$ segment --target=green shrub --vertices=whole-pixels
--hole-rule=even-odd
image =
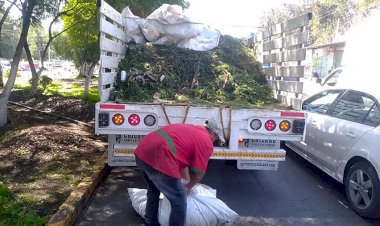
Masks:
[[[47,86],[51,84],[53,80],[49,77],[44,75],[42,76],[41,77],[39,82],[39,86],[41,87],[42,92],[44,92],[45,91]]]
[[[8,70],[4,73],[3,74],[4,79],[5,78],[9,78],[10,74],[10,70]],[[16,77],[21,77],[21,73],[19,71],[16,73]]]
[[[36,214],[32,211],[27,208],[20,205],[17,201],[13,199],[10,192],[4,184],[0,184],[0,225],[7,225],[22,226],[26,225],[41,226],[45,224],[47,220],[47,217],[41,217]]]

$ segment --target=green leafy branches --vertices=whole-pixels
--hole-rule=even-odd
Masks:
[[[85,1],[69,0],[66,9],[71,9],[67,14],[63,16],[64,26],[65,29],[73,27],[67,31],[68,42],[69,46],[66,47],[71,49],[74,54],[74,60],[77,65],[79,65],[85,62],[94,62],[98,61],[99,57],[98,37],[99,29],[99,21],[97,15],[96,1]]]
[[[127,81],[121,82],[119,73],[116,86],[112,96],[113,100],[119,101],[142,102],[162,101],[195,103],[204,102],[222,104],[236,101],[249,104],[273,102],[272,93],[268,87],[259,62],[257,62],[254,53],[242,42],[230,36],[224,36],[222,41],[218,47],[210,51],[203,52],[180,48],[174,45],[129,45],[125,58],[120,61],[119,66],[119,71],[125,70],[127,74]]]

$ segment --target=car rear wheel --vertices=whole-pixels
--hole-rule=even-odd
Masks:
[[[352,165],[349,170],[346,176],[345,181],[345,186],[346,194],[350,207],[359,215],[363,217],[376,218],[380,217],[380,183],[376,171],[373,166],[365,162],[359,162]]]

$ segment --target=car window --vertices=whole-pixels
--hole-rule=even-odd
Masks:
[[[341,90],[327,90],[329,91],[324,91],[311,97],[304,102],[303,105],[303,110],[315,112],[324,114],[339,95],[341,92]]]
[[[331,112],[331,115],[339,118],[351,121],[356,122],[372,125],[376,124],[379,118],[378,111],[379,110],[375,99],[369,95],[361,92],[351,91],[346,91],[343,96],[337,99],[336,103],[334,103],[334,107]]]
[[[380,106],[377,104],[375,104],[370,110],[367,116],[364,118],[363,123],[367,125],[376,127],[380,125]]]

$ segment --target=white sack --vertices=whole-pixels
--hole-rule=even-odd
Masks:
[[[178,24],[185,23],[190,21],[190,18],[183,14],[183,10],[181,6],[177,5],[174,5],[164,4],[161,6],[153,12],[146,18],[149,19],[153,19],[158,21],[159,23],[164,24]]]
[[[178,44],[179,47],[192,49],[198,51],[205,51],[210,50],[218,46],[220,37],[220,33],[216,30],[202,24],[192,23],[191,19],[183,13],[182,7],[177,5],[172,5],[164,4],[157,9],[145,19],[138,20],[134,19],[127,19],[126,27],[127,35],[132,40],[137,40],[141,39],[141,32],[145,39],[154,44]],[[124,8],[122,16],[130,15],[128,17],[136,17],[131,12]],[[139,29],[135,28],[138,24]]]
[[[192,189],[191,194],[188,195],[187,200],[187,219],[186,226],[217,226],[227,222],[231,222],[238,214],[232,210],[222,201],[216,198],[216,191],[206,185],[199,184]],[[128,188],[128,192],[132,202],[132,206],[138,214],[144,218],[145,214],[146,198],[146,189]],[[171,209],[170,203],[165,197],[160,201],[158,219],[161,226],[165,226],[169,225],[169,220]]]
[[[124,23],[126,30],[127,42],[131,42],[132,41],[138,44],[145,44],[146,40],[144,35],[141,30],[141,25],[142,21],[139,17],[134,15],[131,11],[128,6],[122,10],[122,15],[124,18]]]
[[[220,35],[220,33],[216,30],[207,27],[203,25],[200,29],[200,34],[195,37],[190,39],[186,39],[176,45],[179,47],[193,49],[199,51],[206,51],[215,48],[219,45]]]

